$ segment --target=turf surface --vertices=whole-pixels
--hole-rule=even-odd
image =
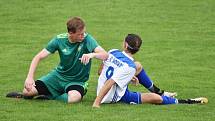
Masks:
[[[0,121],[59,121],[76,120],[91,121],[100,120],[104,121],[108,120],[127,121],[136,121],[140,120],[151,121],[213,121],[215,118],[215,98],[214,94],[215,90],[214,78],[215,72],[215,12],[215,0],[129,0],[32,0],[1,0],[0,3],[0,89]],[[144,42],[140,52],[134,58],[141,62],[148,74],[158,86],[166,90],[178,92],[178,98],[196,97],[203,96],[207,97],[210,102],[206,105],[170,105],[166,106],[158,105],[136,105],[116,104],[104,105],[99,109],[92,109],[91,106],[95,97],[96,84],[98,76],[97,71],[100,61],[94,59],[89,82],[90,86],[87,94],[81,103],[70,105],[55,101],[44,101],[12,99],[5,98],[6,93],[13,91],[21,91],[26,77],[31,60],[35,54],[45,47],[48,41],[57,34],[66,32],[66,27],[65,23],[70,16],[81,16],[85,21],[87,25],[87,32],[91,33],[106,50],[114,48],[121,48],[122,39],[129,33],[137,33],[143,38]],[[47,73],[57,65],[59,60],[56,53],[43,61],[38,67],[35,79]],[[130,86],[130,90],[146,92],[144,88],[140,86]]]

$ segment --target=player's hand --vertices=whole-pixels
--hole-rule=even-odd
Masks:
[[[81,58],[79,58],[82,64],[83,63],[85,65],[89,63],[90,59],[93,58],[93,53],[88,53],[90,54],[83,54]]]
[[[95,104],[94,103],[92,107],[95,108],[100,108],[100,106]]]
[[[100,108],[100,104],[98,100],[98,98],[97,96],[94,102],[92,107],[95,108]]]
[[[134,76],[131,81],[131,83],[137,86],[139,83],[139,79],[135,76]]]
[[[34,79],[30,79],[28,77],[25,81],[24,87],[27,91],[31,91],[32,87],[35,86],[36,86],[35,83]]]

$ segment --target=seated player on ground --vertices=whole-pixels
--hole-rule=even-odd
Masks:
[[[136,72],[134,77],[132,78],[131,83],[135,85],[141,84],[143,86],[149,91],[153,93],[155,93],[162,96],[162,95],[170,97],[174,97],[178,95],[177,94],[176,92],[169,92],[162,90],[153,83],[153,82],[146,73],[141,64],[141,63],[136,61],[135,63],[136,67]],[[103,66],[105,65],[101,64],[99,70],[98,69],[98,73],[100,76]]]
[[[104,65],[98,80],[97,92],[97,96],[93,104],[93,107],[100,107],[101,102],[102,103],[111,103],[122,102],[130,104],[140,104],[144,103],[159,104],[181,104],[179,103],[194,104],[198,103],[200,104],[204,104],[208,102],[207,98],[202,97],[198,98],[190,99],[178,99],[171,97],[170,97],[163,95],[159,95],[155,93],[147,93],[133,92],[128,89],[128,85],[134,76],[137,68],[136,66],[137,66],[134,62],[133,55],[137,52],[138,52],[141,46],[142,42],[141,38],[137,35],[133,34],[128,34],[123,42],[123,52],[119,51],[120,50],[114,49],[110,50],[109,53],[108,59],[106,59],[103,63]],[[141,77],[137,79],[141,80]],[[138,78],[138,73],[137,76]]]
[[[67,28],[67,32],[56,36],[51,40],[49,42],[46,47],[39,52],[33,59],[31,63],[27,77],[24,84],[23,93],[15,92],[11,92],[6,95],[6,97],[15,98],[25,98],[31,99],[29,98],[38,99],[50,99],[62,101],[66,103],[73,103],[80,102],[86,94],[91,65],[91,59],[96,58],[102,60],[106,59],[108,55],[106,51],[99,45],[92,35],[86,32],[86,28],[85,23],[80,17],[72,17],[66,22]],[[36,80],[35,79],[36,68],[41,61],[46,58],[55,53],[58,52],[60,62],[57,67],[52,70],[47,74]]]

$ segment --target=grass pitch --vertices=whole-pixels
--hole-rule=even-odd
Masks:
[[[113,120],[122,121],[136,121],[140,120],[151,121],[213,121],[215,118],[215,98],[214,94],[215,90],[214,78],[215,72],[215,12],[215,0],[123,0],[32,0],[0,0],[0,7],[0,81],[0,121],[63,121],[71,120],[94,121],[98,120],[107,121]],[[33,101],[18,99],[11,99],[5,98],[6,93],[16,90],[21,91],[33,56],[43,48],[51,38],[60,33],[66,32],[66,21],[71,16],[79,16],[83,18],[87,25],[87,32],[91,33],[106,50],[114,48],[121,48],[121,43],[127,33],[136,33],[140,35],[144,41],[141,51],[134,58],[141,62],[148,74],[158,86],[166,90],[178,92],[178,98],[183,98],[204,96],[209,99],[209,103],[205,105],[136,105],[116,104],[104,105],[99,109],[92,109],[91,106],[95,97],[97,77],[97,71],[100,61],[94,59],[89,82],[90,86],[87,94],[84,98],[83,102],[70,105],[55,101]],[[40,63],[36,73],[37,78],[47,73],[57,65],[59,61],[57,54],[55,54]],[[146,92],[144,88],[140,86],[130,86],[130,90]]]

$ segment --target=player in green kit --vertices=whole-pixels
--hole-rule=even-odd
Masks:
[[[73,17],[67,21],[67,27],[68,33],[58,35],[51,40],[46,47],[35,56],[32,61],[30,67],[29,72],[25,81],[24,86],[23,92],[22,94],[14,92],[8,94],[7,97],[22,97],[27,98],[42,95],[50,99],[59,100],[63,101],[67,103],[73,103],[81,101],[81,100],[86,93],[87,89],[87,81],[89,77],[91,64],[91,58],[95,58],[103,60],[108,56],[107,52],[103,48],[99,46],[95,39],[89,34],[85,32],[85,23],[81,18],[77,17]],[[34,77],[37,65],[43,59],[47,57],[51,54],[57,52],[58,52],[60,59],[59,65],[54,69],[46,75],[42,77],[35,81],[34,82]]]

